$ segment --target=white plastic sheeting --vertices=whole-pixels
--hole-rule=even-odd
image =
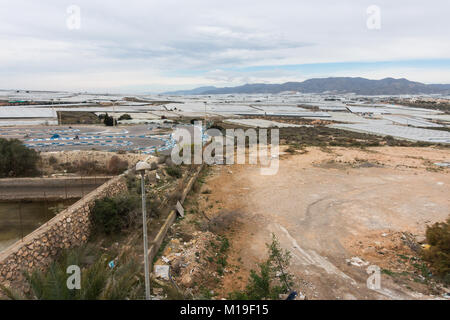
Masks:
[[[383,115],[383,119],[389,120],[398,124],[407,125],[417,127],[442,127],[442,125],[441,125],[418,118],[414,118],[406,116],[392,115]]]
[[[56,118],[57,116],[56,111],[49,108],[33,108],[13,107],[0,107],[0,119],[8,118],[6,119],[15,118]]]
[[[450,144],[450,132],[438,130],[426,129],[404,126],[387,124],[382,121],[377,121],[376,120],[367,123],[345,124],[338,124],[330,125],[330,127],[354,131],[371,133],[386,136],[388,135],[399,138],[416,141],[421,141],[435,143],[443,143]]]

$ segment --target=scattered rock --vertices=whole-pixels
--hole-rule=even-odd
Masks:
[[[370,263],[366,261],[365,261],[360,258],[356,256],[350,259],[346,259],[347,264],[359,267],[366,266]]]
[[[170,266],[166,265],[155,265],[154,268],[154,272],[156,277],[165,280],[169,280],[169,276]]]

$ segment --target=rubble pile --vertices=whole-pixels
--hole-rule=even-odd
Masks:
[[[215,257],[218,255],[216,248],[219,246],[219,242],[214,234],[210,232],[194,232],[192,240],[188,242],[184,242],[179,238],[171,239],[165,248],[161,256],[155,263],[155,275],[163,280],[170,280],[170,276],[178,285],[195,292],[200,287],[209,281],[218,278],[217,272],[211,270],[214,266]]]
[[[359,239],[350,246],[354,254],[366,261],[370,261],[371,264],[375,264],[384,269],[399,273],[406,272],[413,272],[417,271],[416,265],[421,261],[418,252],[420,246],[414,240],[412,235],[401,232],[386,232],[380,233],[378,232]]]

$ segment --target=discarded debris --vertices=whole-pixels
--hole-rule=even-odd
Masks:
[[[155,265],[154,268],[155,275],[158,279],[159,278],[166,280],[169,280],[169,274],[170,266],[168,265]]]
[[[184,217],[184,209],[180,202],[178,201],[176,205],[176,209],[180,216],[183,217]]]
[[[442,167],[450,168],[450,162],[440,162],[436,163],[433,163],[436,165]]]
[[[348,264],[359,267],[366,266],[370,263],[366,261],[365,261],[358,257],[353,257],[350,259],[346,259],[347,264]]]

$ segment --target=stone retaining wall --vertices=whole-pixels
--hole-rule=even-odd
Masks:
[[[37,229],[1,253],[0,254],[0,284],[9,286],[16,281],[21,282],[23,279],[23,271],[30,271],[36,268],[45,269],[57,255],[61,249],[76,247],[86,242],[90,234],[90,208],[94,201],[101,198],[118,194],[127,189],[126,180],[123,176],[119,176],[110,180],[102,185]]]

